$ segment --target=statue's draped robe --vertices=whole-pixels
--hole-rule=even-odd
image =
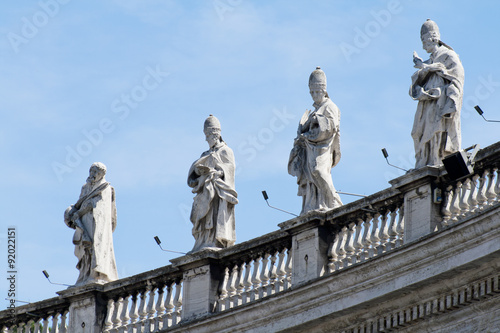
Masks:
[[[460,122],[460,111],[462,106],[464,75],[464,70],[457,54],[452,50],[444,46],[440,46],[425,63],[430,64],[439,64],[439,71],[426,71],[421,69],[413,74],[410,90],[410,96],[414,99],[419,101],[411,134],[414,141],[416,168],[428,165],[440,165],[445,156],[460,150],[461,141]]]
[[[102,182],[91,187],[88,183],[82,187],[80,198],[76,204],[71,206],[69,216],[76,212],[80,216],[77,225],[71,224],[66,217],[66,224],[75,228],[73,242],[75,245],[75,254],[78,259],[77,267],[80,272],[76,285],[81,285],[94,282],[99,283],[103,283],[113,281],[118,279],[117,271],[113,246],[113,239],[112,234],[116,227],[116,209],[114,189],[108,182]]]
[[[188,178],[188,185],[193,188],[192,192],[196,194],[193,204],[190,218],[193,225],[192,233],[195,239],[195,244],[191,252],[194,252],[206,247],[214,247],[223,248],[234,245],[236,239],[235,232],[235,223],[234,206],[238,203],[237,196],[235,189],[235,165],[233,152],[224,142],[220,142],[214,147],[202,154],[200,158],[193,163],[189,171]],[[196,171],[200,167],[209,167],[211,171],[206,174],[201,175]],[[222,177],[218,176],[216,172],[223,172]]]
[[[312,210],[324,210],[339,207],[342,203],[333,185],[331,174],[331,169],[340,161],[340,134],[339,130],[340,118],[340,112],[337,106],[327,97],[320,105],[314,104],[315,110],[309,114],[305,113],[298,128],[298,136],[303,135],[304,140],[295,139],[294,146],[291,152],[288,165],[288,173],[297,177],[298,191],[298,195],[303,197],[302,214]]]

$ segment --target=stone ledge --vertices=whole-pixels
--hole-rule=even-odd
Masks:
[[[291,289],[261,302],[257,302],[219,314],[206,317],[203,321],[190,322],[168,332],[180,332],[188,328],[190,332],[216,332],[243,331],[264,332],[286,330],[303,323],[302,330],[317,321],[334,318],[339,318],[368,307],[378,306],[381,302],[399,298],[428,286],[438,285],[440,280],[447,279],[467,270],[472,271],[479,266],[494,261],[498,270],[500,254],[500,213],[497,209],[430,236],[358,265],[354,265],[343,270],[318,279],[307,285]]]

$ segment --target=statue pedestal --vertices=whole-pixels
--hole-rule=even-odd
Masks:
[[[331,234],[323,225],[327,215],[324,212],[312,211],[295,219],[280,224],[281,229],[293,235],[292,242],[292,254],[293,258],[292,281],[293,286],[299,285],[323,276],[327,268],[328,260],[328,249],[331,239]]]
[[[208,248],[201,251],[171,260],[173,266],[183,271],[183,293],[182,297],[183,301],[181,316],[183,320],[196,318],[214,312],[218,295],[219,282],[223,280],[220,267],[217,263],[219,249]]]
[[[430,166],[426,166],[390,181],[391,186],[397,189],[404,193],[404,217],[405,221],[404,232],[404,244],[414,241],[435,231],[441,220],[440,203],[434,203],[434,193],[436,189],[434,183],[441,172],[440,167]]]
[[[102,295],[103,289],[103,285],[99,284],[90,284],[85,286],[67,288],[67,290],[56,292],[62,298],[68,299],[70,303],[69,312],[68,332],[77,333],[102,333],[104,322],[107,310],[107,301],[103,299]]]

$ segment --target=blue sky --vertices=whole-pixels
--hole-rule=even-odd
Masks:
[[[41,271],[48,270],[52,281],[73,284],[78,276],[72,242],[73,231],[65,226],[62,215],[67,206],[76,202],[91,163],[101,161],[108,166],[107,178],[116,189],[118,225],[113,237],[119,277],[125,277],[166,265],[175,255],[160,251],[152,237],[158,234],[165,249],[188,252],[194,244],[189,216],[193,195],[186,183],[188,167],[207,147],[202,130],[205,118],[213,113],[222,123],[222,136],[235,153],[237,164],[236,187],[240,201],[236,209],[236,242],[242,242],[278,229],[277,225],[290,217],[267,207],[260,191],[267,190],[272,205],[299,214],[301,207],[294,178],[287,174],[287,161],[301,114],[313,106],[307,85],[310,72],[320,65],[327,75],[329,95],[341,110],[341,134],[342,160],[331,172],[337,190],[368,195],[390,186],[387,181],[402,174],[387,165],[379,149],[386,147],[392,163],[407,169],[414,165],[413,144],[410,134],[417,103],[407,95],[413,71],[412,53],[415,49],[422,58],[428,58],[420,43],[420,26],[429,17],[438,23],[442,40],[457,50],[465,69],[465,90],[462,114],[462,146],[477,143],[484,147],[498,141],[498,125],[484,122],[472,108],[479,103],[488,119],[500,119],[499,19],[500,5],[497,1],[295,1],[212,0],[208,1],[111,0],[89,1],[68,0],[10,1],[0,4],[0,98],[1,206],[0,238],[2,245],[2,270],[7,274],[6,235],[8,225],[17,229],[18,300],[35,301],[55,296],[60,287],[48,284]],[[0,291],[6,297],[7,283],[1,282]],[[343,195],[344,204],[357,199]]]

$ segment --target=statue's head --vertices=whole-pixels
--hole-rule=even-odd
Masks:
[[[327,85],[327,81],[326,76],[319,66],[310,74],[309,80],[309,87],[311,96],[315,103],[320,103],[325,99],[323,98],[328,97],[326,89]]]
[[[91,166],[89,170],[89,177],[87,178],[87,182],[90,183],[94,183],[99,181],[104,178],[104,177],[106,173],[106,167],[103,163],[99,162],[94,162]]]
[[[218,143],[222,141],[221,134],[221,126],[219,121],[215,116],[211,115],[205,120],[204,125],[204,133],[206,137],[206,139],[210,147],[214,146]]]
[[[440,41],[440,34],[439,29],[437,25],[434,21],[428,19],[424,23],[421,28],[421,38],[423,46],[423,49],[430,53],[435,49],[435,47],[439,45]]]

